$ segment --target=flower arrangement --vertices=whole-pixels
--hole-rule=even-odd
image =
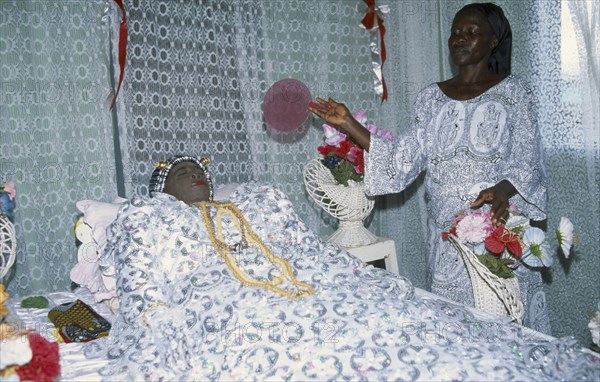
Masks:
[[[554,262],[545,242],[546,236],[542,229],[530,226],[529,219],[522,215],[515,207],[511,205],[509,218],[504,225],[493,226],[489,212],[478,210],[460,211],[456,216],[449,230],[442,233],[442,237],[445,241],[449,235],[453,235],[470,249],[478,256],[478,260],[497,276],[503,278],[510,278],[514,276],[513,271],[522,263],[532,267],[550,267]],[[558,240],[564,255],[568,258],[573,238],[573,226],[569,219],[563,217],[556,232]]]
[[[44,337],[37,333],[26,332],[15,335],[9,334],[12,329],[5,327],[8,325],[4,323],[0,325],[0,340],[2,344],[0,367],[0,379],[4,380],[21,381],[35,381],[48,382],[54,381],[60,376],[59,346],[57,342],[49,342]]]
[[[0,284],[0,380],[23,381],[54,381],[60,376],[59,346],[57,342],[49,342],[41,335],[30,330],[22,331],[17,331],[18,324],[6,322],[5,319],[9,312],[5,305],[8,295],[4,290],[4,285]]]
[[[336,128],[327,124],[322,125],[325,137],[325,144],[318,147],[318,152],[324,156],[322,163],[330,170],[335,180],[339,183],[349,187],[350,182],[362,182],[364,174],[364,150],[348,136],[340,131]],[[366,127],[370,132],[389,139],[394,138],[391,133],[379,130],[375,125],[367,124],[367,113],[362,110],[358,110],[352,113],[353,117],[360,123]]]
[[[12,222],[14,218],[14,211],[15,205],[14,200],[16,193],[15,184],[11,181],[7,181],[0,189],[0,215],[5,215]]]

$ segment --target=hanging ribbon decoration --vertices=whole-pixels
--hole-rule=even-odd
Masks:
[[[118,45],[119,54],[118,59],[120,70],[119,78],[117,88],[109,110],[113,110],[123,79],[126,60],[126,53],[128,34],[128,30],[126,14],[124,5],[122,0],[114,0],[121,10],[122,12],[122,19],[120,24],[119,39],[119,47]]]
[[[386,58],[386,52],[384,40],[385,28],[383,24],[383,14],[389,13],[389,7],[386,5],[376,7],[375,0],[363,0],[367,6],[360,26],[371,32],[370,41],[371,58],[372,66],[376,77],[374,84],[376,94],[382,96],[382,104],[387,98],[387,88],[385,80],[383,76],[383,68]],[[382,49],[378,49],[378,36],[381,48]]]

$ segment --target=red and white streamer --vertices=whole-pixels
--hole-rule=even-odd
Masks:
[[[383,68],[386,58],[386,51],[384,38],[385,32],[385,28],[383,24],[383,15],[389,13],[389,5],[376,6],[375,0],[363,0],[367,7],[362,9],[365,14],[362,20],[360,26],[370,31],[370,47],[372,68],[375,74],[374,87],[376,94],[382,97],[382,104],[387,98],[387,86],[383,74]]]

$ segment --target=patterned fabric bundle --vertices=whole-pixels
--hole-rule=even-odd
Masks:
[[[111,328],[111,324],[80,299],[70,303],[59,305],[49,311],[48,317],[55,326],[61,339],[66,343],[77,342],[87,342],[108,335]]]

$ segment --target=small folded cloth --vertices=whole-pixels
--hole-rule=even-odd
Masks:
[[[49,311],[48,317],[57,329],[59,335],[65,343],[78,342],[87,342],[108,335],[112,325],[109,322],[81,300],[76,301],[60,305],[55,307]]]

